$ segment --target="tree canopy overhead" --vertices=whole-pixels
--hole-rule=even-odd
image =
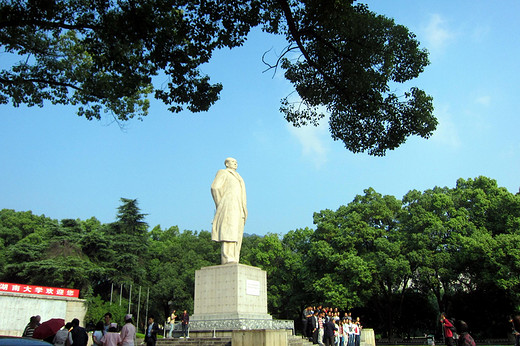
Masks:
[[[105,111],[122,121],[147,115],[150,95],[165,103],[171,112],[179,112],[186,108],[193,112],[207,111],[218,99],[223,85],[210,82],[210,77],[200,72],[200,66],[209,61],[214,50],[225,47],[233,48],[244,43],[251,28],[260,26],[267,32],[286,36],[288,47],[271,67],[282,67],[298,95],[295,103],[290,95],[283,99],[280,109],[294,126],[316,124],[327,114],[332,138],[343,141],[348,150],[383,156],[387,150],[395,149],[411,135],[429,138],[438,123],[433,115],[432,98],[415,86],[399,95],[392,92],[396,83],[404,83],[418,76],[428,63],[427,53],[408,29],[389,18],[371,12],[367,6],[353,1],[313,0],[255,0],[225,1],[162,0],[122,1],[52,0],[36,1],[28,0],[0,1],[0,43],[4,51],[13,55],[16,61],[9,67],[0,71],[0,103],[18,105],[41,106],[46,102],[78,106],[78,115],[91,119],[99,119]],[[163,73],[168,79],[163,85],[154,85],[151,78]]]

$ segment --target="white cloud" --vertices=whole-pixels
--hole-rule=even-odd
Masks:
[[[428,23],[424,29],[427,42],[427,46],[432,53],[443,50],[455,37],[455,34],[449,29],[447,21],[438,14],[432,14]]]
[[[485,106],[489,106],[491,103],[491,97],[488,95],[484,95],[476,98],[475,101],[477,104]]]
[[[326,119],[323,119],[318,127],[310,125],[297,128],[289,124],[287,125],[289,131],[298,141],[301,146],[303,157],[309,160],[318,168],[322,166],[327,162],[328,150],[326,143],[330,138],[328,131]]]
[[[445,146],[451,147],[453,149],[460,147],[461,143],[460,137],[455,123],[451,114],[445,107],[444,109],[436,110],[435,115],[439,121],[437,128],[432,137],[432,141],[437,142]]]
[[[483,42],[484,40],[488,38],[491,31],[491,27],[482,25],[482,23],[477,23],[479,24],[472,29],[471,38],[474,42],[479,43]]]

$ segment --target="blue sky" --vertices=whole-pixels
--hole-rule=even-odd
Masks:
[[[0,207],[42,214],[55,219],[96,217],[102,222],[114,221],[120,197],[137,198],[150,226],[170,227],[176,225],[182,230],[210,230],[214,207],[210,192],[210,185],[218,169],[224,168],[224,158],[231,156],[238,160],[238,169],[247,186],[249,217],[244,232],[262,235],[269,232],[283,234],[298,228],[313,227],[312,213],[348,204],[366,188],[373,187],[377,192],[401,197],[411,189],[425,190],[437,186],[453,187],[458,178],[473,178],[483,175],[497,180],[498,184],[515,193],[519,190],[520,154],[518,105],[519,93],[518,89],[520,41],[520,1],[427,1],[395,0],[367,2],[371,10],[393,18],[413,31],[423,46],[429,50],[431,63],[420,77],[408,85],[420,87],[434,97],[435,113],[439,121],[438,129],[429,140],[412,137],[402,146],[383,157],[371,157],[365,154],[352,154],[330,137],[326,121],[319,127],[296,129],[291,127],[279,112],[280,99],[293,91],[280,72],[276,75],[266,71],[260,57],[266,51],[280,52],[284,45],[284,40],[257,31],[253,32],[244,46],[237,49],[219,51],[203,70],[215,82],[222,82],[224,86],[220,101],[206,113],[193,114],[186,112],[171,115],[163,104],[153,101],[149,116],[142,121],[132,120],[122,129],[108,119],[90,122],[75,115],[75,108],[47,105],[43,108],[14,107],[0,104]]]

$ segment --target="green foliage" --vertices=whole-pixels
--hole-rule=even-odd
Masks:
[[[283,58],[281,66],[286,70],[285,76],[293,85],[301,98],[300,102],[290,102],[289,97],[283,99],[281,110],[293,125],[317,124],[325,115],[324,109],[330,116],[329,122],[332,138],[343,141],[347,149],[353,152],[367,151],[372,155],[384,155],[386,150],[394,149],[404,142],[409,135],[417,135],[428,138],[436,128],[437,122],[432,114],[433,108],[432,98],[415,86],[405,93],[402,99],[390,90],[392,84],[405,82],[418,76],[429,63],[427,51],[419,48],[419,43],[406,27],[395,24],[393,20],[369,11],[367,5],[344,1],[311,0],[307,1],[279,1],[288,29],[284,28],[277,31],[287,35],[290,45],[286,52],[296,49],[302,54],[296,59]]]
[[[88,297],[86,303],[88,307],[87,313],[85,317],[85,321],[91,322],[95,324],[100,321],[104,322],[103,318],[106,313],[111,313],[112,317],[111,321],[117,323],[121,326],[124,325],[124,317],[127,312],[128,301],[126,299],[122,300],[121,305],[118,303],[111,303],[104,300],[98,295],[94,296]]]
[[[147,214],[140,213],[137,200],[133,199],[121,198],[122,205],[118,207],[117,220],[116,224],[117,228],[114,233],[122,232],[126,235],[135,236],[140,236],[144,239],[146,235],[148,225],[143,221]]]
[[[327,210],[314,214],[314,220],[317,227],[315,234],[316,246],[314,250],[317,255],[318,263],[313,264],[310,268],[316,268],[314,284],[316,292],[327,302],[344,309],[358,308],[370,304],[375,306],[381,320],[386,322],[385,330],[393,330],[392,322],[398,318],[403,304],[395,304],[396,296],[405,294],[408,289],[412,274],[410,263],[398,228],[401,211],[401,202],[392,196],[383,196],[371,189],[364,190],[365,194],[356,196],[350,204],[341,207],[335,212]]]
[[[268,277],[268,310],[275,318],[298,319],[304,306],[321,304],[351,311],[362,316],[365,326],[373,327],[384,337],[421,335],[434,332],[437,315],[441,310],[458,319],[464,319],[479,332],[479,337],[504,338],[503,315],[517,312],[520,302],[520,195],[513,195],[488,177],[464,180],[460,178],[454,188],[436,187],[423,191],[411,190],[400,201],[393,196],[381,195],[371,188],[336,210],[323,210],[314,214],[315,230],[307,228],[289,231],[283,236],[275,234],[245,236],[243,241],[241,263],[256,266],[266,270]],[[140,308],[142,324],[146,308],[161,324],[172,309],[193,311],[194,272],[204,266],[217,265],[220,259],[220,245],[212,241],[210,231],[180,231],[178,227],[148,229],[136,200],[122,198],[116,221],[105,225],[94,218],[85,221],[70,219],[58,221],[42,216],[5,209],[0,211],[0,281],[79,288],[89,307],[87,319],[96,322],[109,310],[114,316],[114,321],[120,323],[127,310],[131,289],[132,301],[129,311],[135,315]],[[487,319],[482,319],[480,311],[486,311]],[[113,292],[113,304],[108,303]],[[150,299],[145,306],[148,291]]]
[[[242,45],[251,29],[260,26],[268,33],[285,36],[289,44],[271,68],[284,68],[286,78],[293,84],[299,99],[294,104],[289,96],[282,100],[281,110],[293,125],[317,124],[327,112],[330,116],[330,130],[333,138],[344,142],[347,149],[356,152],[368,151],[370,155],[384,155],[387,150],[395,149],[411,135],[429,138],[438,123],[433,114],[432,98],[416,87],[394,94],[395,86],[417,77],[429,63],[427,53],[408,29],[388,18],[369,11],[367,6],[353,1],[289,0],[218,0],[173,2],[161,0],[121,1],[56,1],[36,2],[18,0],[0,2],[0,45],[13,61],[10,67],[0,71],[0,104],[43,106],[45,102],[78,106],[78,115],[97,120],[107,111],[117,120],[125,121],[134,117],[141,119],[148,114],[150,94],[163,102],[171,112],[179,112],[185,108],[193,112],[207,111],[218,99],[223,85],[210,83],[210,77],[200,73],[200,66],[209,61],[215,49],[236,47]],[[154,81],[154,76],[163,76],[166,81],[159,86]]]
[[[45,217],[44,215],[40,216],[33,215],[31,211],[23,212],[15,212],[14,210],[4,209],[0,211],[0,236],[6,246],[14,244],[30,234],[35,233],[39,233],[46,229],[54,229],[57,225],[57,221]]]
[[[149,253],[152,258],[145,264],[148,280],[154,284],[150,289],[150,295],[154,297],[155,301],[151,307],[159,321],[163,316],[168,316],[171,309],[193,311],[193,303],[195,271],[205,266],[220,264],[219,244],[211,241],[211,234],[206,231],[197,232],[187,231],[180,233],[177,227],[172,227],[164,231],[157,227],[153,231],[153,236],[157,239],[151,242]]]
[[[113,269],[110,280],[117,283],[141,283],[141,278],[145,276],[144,266],[145,256],[147,254],[148,240],[149,236],[147,232],[148,225],[143,221],[146,215],[140,212],[137,199],[131,199],[121,198],[122,205],[118,208],[117,221],[111,224],[106,229],[106,235],[109,241],[108,246],[111,256],[105,259],[108,263],[109,267]]]

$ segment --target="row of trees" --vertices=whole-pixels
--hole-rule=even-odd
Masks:
[[[450,316],[467,321],[476,337],[505,337],[509,331],[507,315],[520,309],[520,195],[513,195],[490,178],[480,177],[475,179],[459,179],[454,188],[438,187],[424,191],[411,190],[400,200],[393,196],[382,195],[370,188],[349,203],[335,210],[322,210],[314,215],[315,228],[291,230],[284,234],[251,235],[244,238],[241,262],[262,268],[267,271],[269,312],[277,318],[298,320],[304,305],[321,303],[351,311],[383,337],[403,336],[438,332],[438,312],[445,311]],[[161,320],[173,308],[193,310],[194,270],[219,263],[219,244],[212,242],[209,231],[180,231],[177,227],[149,229],[135,199],[122,199],[115,223],[103,224],[94,218],[86,220],[54,220],[44,216],[4,209],[0,213],[0,281],[28,283],[79,288],[90,303],[89,317],[97,320],[104,311],[98,307],[110,299],[112,283],[119,287],[133,288],[133,297],[137,297],[137,287],[149,288],[149,311]],[[134,299],[132,311],[138,310]]]

